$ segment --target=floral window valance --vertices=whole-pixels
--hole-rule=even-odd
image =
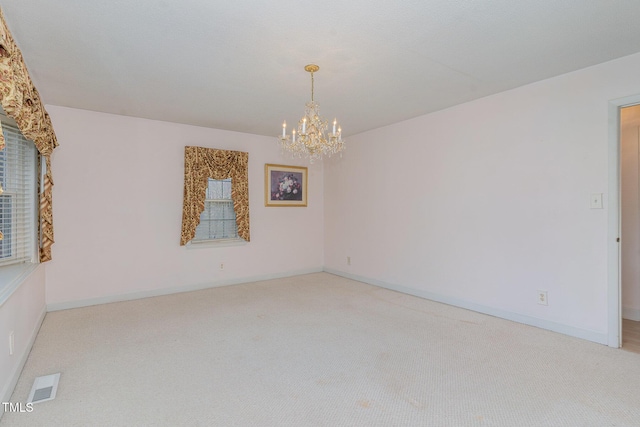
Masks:
[[[188,146],[185,149],[184,193],[181,240],[179,244],[184,245],[193,239],[203,211],[205,206],[206,191],[209,178],[220,180],[230,178],[232,179],[231,190],[239,236],[248,242],[250,238],[249,218],[248,177],[248,153],[243,152]]]
[[[22,54],[15,42],[8,28],[3,14],[0,9],[0,101],[6,114],[14,119],[19,129],[26,138],[32,140],[45,162],[45,168],[44,180],[40,184],[40,261],[44,262],[51,259],[51,247],[53,243],[52,194],[53,179],[51,172],[51,154],[58,144],[50,118],[43,105],[38,92],[32,82],[23,59]],[[4,148],[4,138],[0,130],[0,150]]]

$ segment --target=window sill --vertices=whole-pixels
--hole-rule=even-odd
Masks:
[[[199,249],[217,247],[243,246],[248,243],[242,238],[237,238],[235,239],[221,239],[217,240],[195,241],[191,241],[186,244],[187,249]]]
[[[0,307],[4,304],[19,286],[23,283],[27,276],[37,268],[39,264],[29,262],[27,263],[16,264],[3,267],[0,267]]]

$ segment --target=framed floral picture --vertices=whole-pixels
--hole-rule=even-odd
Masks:
[[[269,207],[280,206],[284,206],[303,207],[307,206],[307,168],[305,167],[270,164],[265,164],[265,206]]]

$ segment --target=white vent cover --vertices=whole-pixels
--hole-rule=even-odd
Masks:
[[[38,403],[55,399],[60,376],[60,373],[59,373],[38,377],[35,380],[28,398],[27,403]]]

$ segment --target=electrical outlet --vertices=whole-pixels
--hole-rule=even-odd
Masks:
[[[543,305],[548,305],[548,296],[547,291],[538,290],[537,292],[538,298],[538,304]]]
[[[13,355],[14,353],[14,331],[11,331],[9,335],[9,355]]]
[[[224,263],[220,263],[220,270],[224,270]]]
[[[351,265],[351,257],[349,256],[347,256],[347,265]]]

